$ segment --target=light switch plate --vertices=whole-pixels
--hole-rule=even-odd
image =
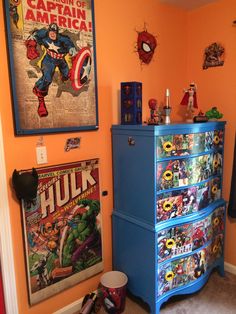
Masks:
[[[37,164],[44,164],[48,162],[47,159],[47,151],[46,146],[40,146],[36,147],[36,154],[37,160]]]

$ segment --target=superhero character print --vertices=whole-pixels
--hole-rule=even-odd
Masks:
[[[48,94],[50,85],[52,84],[54,75],[57,69],[59,70],[61,82],[65,82],[70,78],[72,87],[75,91],[81,89],[88,80],[91,68],[91,52],[88,46],[82,48],[78,50],[69,36],[61,34],[58,26],[56,23],[52,23],[47,28],[43,28],[33,31],[31,35],[26,40],[25,44],[27,48],[27,58],[32,61],[40,57],[39,48],[45,52],[41,62],[41,66],[42,76],[34,83],[33,92],[38,98],[38,114],[40,118],[48,116],[47,106],[46,108],[45,98]],[[68,55],[72,64],[70,69],[66,58]]]

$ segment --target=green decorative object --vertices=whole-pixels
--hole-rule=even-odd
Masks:
[[[223,114],[218,111],[217,108],[218,107],[212,107],[209,111],[205,112],[207,113],[205,114],[208,119],[221,119],[223,116]]]

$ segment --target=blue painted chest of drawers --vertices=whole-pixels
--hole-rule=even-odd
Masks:
[[[162,304],[174,295],[193,293],[201,288],[206,282],[213,268],[218,268],[220,274],[224,274],[224,256],[225,202],[222,198],[222,182],[225,122],[209,122],[205,123],[176,124],[155,126],[135,125],[116,125],[112,126],[114,193],[114,208],[112,217],[113,225],[113,269],[125,272],[128,276],[128,288],[131,293],[141,298],[148,303],[153,314],[158,314]]]

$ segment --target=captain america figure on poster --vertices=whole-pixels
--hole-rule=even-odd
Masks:
[[[55,22],[49,25],[48,29],[44,28],[35,31],[30,35],[26,41],[27,53],[27,57],[29,60],[33,60],[39,57],[39,52],[37,49],[38,46],[44,47],[46,51],[41,64],[42,75],[36,82],[33,88],[33,92],[38,98],[39,103],[38,112],[39,117],[46,117],[48,114],[44,98],[48,95],[49,87],[53,80],[53,77],[57,67],[59,70],[62,82],[66,81],[69,79],[76,79],[75,75],[79,75],[73,69],[73,67],[86,71],[86,74],[81,74],[86,77],[86,81],[84,78],[83,84],[87,81],[91,65],[91,59],[82,60],[83,64],[79,67],[78,62],[78,56],[79,54],[72,40],[67,36],[59,33],[59,27]],[[70,70],[65,57],[68,53],[72,60],[72,70]],[[85,62],[87,62],[87,69],[85,63]]]

